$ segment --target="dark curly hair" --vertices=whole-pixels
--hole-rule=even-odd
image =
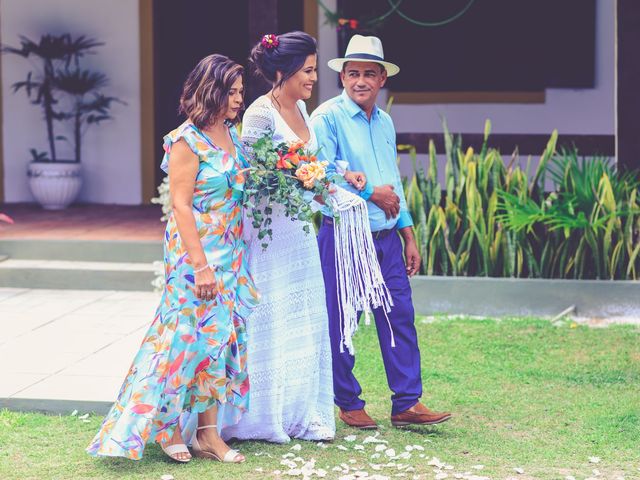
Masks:
[[[202,59],[190,73],[185,81],[180,99],[179,113],[183,113],[199,128],[205,128],[210,125],[222,114],[227,110],[230,90],[237,79],[242,77],[244,71],[243,67],[225,56],[218,54],[212,54]],[[240,121],[239,116],[234,119],[236,123]]]
[[[282,34],[277,36],[278,44],[276,47],[266,48],[261,41],[256,44],[251,51],[249,61],[257,73],[270,83],[275,87],[281,87],[283,83],[291,77],[302,68],[308,56],[317,53],[317,47],[316,40],[307,33],[299,31],[295,31]],[[277,82],[277,72],[281,72],[282,76],[281,80]]]

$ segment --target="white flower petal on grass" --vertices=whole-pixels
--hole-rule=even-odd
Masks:
[[[444,468],[446,470],[453,470],[454,468],[454,466],[450,465],[444,465],[443,469]]]
[[[435,480],[443,480],[447,478],[448,478],[448,474],[443,472],[435,475]]]
[[[396,453],[394,449],[392,448],[388,448],[390,449],[385,450],[385,455],[389,457],[395,457],[396,455]]]
[[[352,458],[350,460],[349,458],[349,463],[353,464],[357,463],[357,460]]]
[[[475,465],[470,468],[472,468],[476,470],[482,470],[484,467],[484,465],[478,464],[479,465]]]
[[[340,466],[336,466],[332,468],[332,471],[337,471],[335,472],[341,471],[339,472],[343,471],[343,468],[339,467]]]
[[[366,448],[362,445],[355,445],[354,448],[354,450],[359,450],[361,451],[365,449]]]
[[[419,445],[414,445],[412,446],[414,450],[423,451],[425,450],[423,446]]]
[[[597,469],[593,469],[592,472],[594,476],[600,476],[601,474],[601,472]]]
[[[570,475],[566,475],[568,476],[565,476],[565,480],[576,480],[574,476]]]
[[[373,436],[368,436],[364,439],[363,443],[389,443],[385,440],[381,439],[378,438],[380,434],[380,432],[376,432]]]
[[[301,470],[297,468],[293,468],[286,472],[285,473],[290,476],[300,476],[302,475],[302,471]]]
[[[414,449],[412,445],[406,445],[405,448],[406,451],[409,452],[410,452]]]
[[[79,418],[77,419],[84,420],[89,418],[89,414],[87,413],[85,414],[84,414],[78,417]]]
[[[442,468],[444,465],[444,463],[440,461],[437,457],[432,457],[432,458],[428,463],[429,466],[434,466],[438,468]]]
[[[323,442],[317,442],[316,445],[321,448],[325,449],[328,448],[328,444],[327,444]]]
[[[344,475],[339,477],[339,480],[356,480],[356,479],[355,475],[350,474],[348,475]]]
[[[85,423],[89,423],[92,421],[88,419],[83,419],[82,422]]]
[[[341,450],[346,451],[349,449],[343,445],[337,445],[337,448]]]
[[[369,476],[369,473],[365,471],[360,471],[360,470],[354,472],[354,475],[359,478],[364,478]]]
[[[300,444],[297,444],[293,445],[290,449],[290,450],[299,451],[303,448],[302,447]]]
[[[354,442],[357,438],[357,436],[355,435],[349,435],[345,437],[344,436],[344,440],[348,442]]]
[[[386,445],[380,444],[378,445],[376,445],[375,450],[377,452],[381,452],[387,449]]]
[[[519,467],[515,467],[517,468],[514,468],[514,471],[519,474],[524,474],[524,469]]]
[[[593,457],[589,457],[589,463],[593,463],[596,464],[600,462],[601,460],[600,458],[596,456],[591,456]]]
[[[379,453],[375,453],[373,454],[372,454],[370,458],[375,459],[380,458],[381,454]]]
[[[303,458],[298,456],[298,457],[293,458],[293,461],[296,462],[304,462],[304,459]],[[314,462],[315,464],[315,461]]]
[[[161,480],[174,480],[174,479],[173,475],[169,474],[165,474],[160,477]]]
[[[276,470],[272,472],[275,475],[281,475],[282,471],[281,473],[281,470]]]
[[[296,455],[290,452],[285,454],[284,455],[283,453],[282,458],[286,459],[287,458],[294,458],[295,456]],[[259,455],[257,452],[256,455]],[[261,452],[260,454],[262,454]]]
[[[78,414],[78,410],[76,409],[72,411],[70,415],[71,416],[76,416]]]
[[[259,467],[254,469],[256,470],[255,471],[260,473],[263,472],[263,468]]]
[[[380,471],[382,468],[382,466],[378,464],[372,464],[370,463],[369,465],[373,470]]]
[[[316,476],[322,478],[326,477],[327,473],[327,471],[323,469],[319,469],[315,471]]]
[[[455,479],[462,479],[464,477],[463,474],[457,473],[456,473],[453,475]]]

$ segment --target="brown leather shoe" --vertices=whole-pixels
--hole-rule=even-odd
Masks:
[[[363,429],[376,429],[378,426],[374,420],[368,415],[364,409],[347,411],[340,408],[339,418],[349,426],[356,428]]]
[[[445,412],[434,412],[419,402],[412,407],[398,414],[391,416],[391,422],[393,426],[420,425],[432,425],[444,422],[452,418],[451,413]]]

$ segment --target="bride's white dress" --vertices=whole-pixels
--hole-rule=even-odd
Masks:
[[[312,227],[310,235],[303,231],[303,223],[284,216],[282,209],[275,206],[272,225],[273,237],[267,249],[263,250],[249,219],[244,220],[250,254],[250,270],[261,294],[261,302],[247,320],[248,344],[248,367],[250,382],[250,407],[239,423],[222,431],[223,438],[258,439],[281,443],[287,442],[292,438],[311,440],[332,439],[335,434],[331,355],[323,279],[317,242]],[[257,99],[247,110],[243,119],[242,140],[250,145],[268,131],[272,131],[276,142],[294,142],[300,140],[283,119],[267,97],[263,96]],[[311,136],[306,148],[312,151],[317,149],[316,137],[309,123],[305,103],[299,100],[298,104]]]

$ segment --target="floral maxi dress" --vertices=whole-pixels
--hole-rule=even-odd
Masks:
[[[193,211],[200,238],[209,264],[214,270],[218,291],[213,301],[201,301],[195,296],[193,267],[182,242],[173,216],[168,220],[164,240],[164,261],[166,285],[154,319],[131,366],[114,405],[87,450],[91,455],[118,456],[140,459],[147,441],[164,442],[170,439],[176,426],[180,426],[184,438],[188,443],[196,426],[198,414],[218,404],[218,429],[235,424],[248,407],[249,382],[247,369],[245,320],[258,302],[258,294],[247,268],[246,245],[242,237],[242,202],[245,174],[240,170],[248,166],[234,128],[230,130],[236,149],[236,159],[216,146],[191,123],[186,122],[165,137],[163,168],[167,172],[169,153],[172,145],[182,138],[200,159],[193,198]]]

